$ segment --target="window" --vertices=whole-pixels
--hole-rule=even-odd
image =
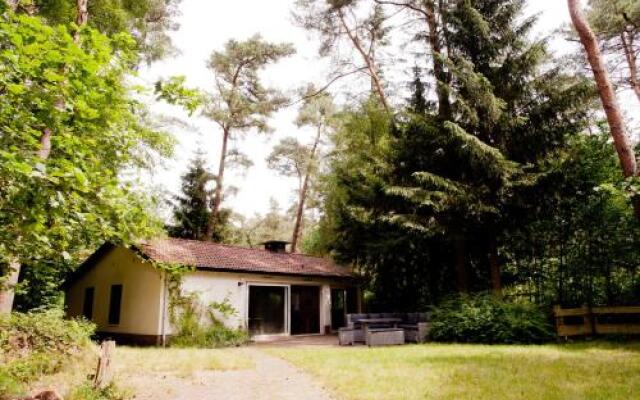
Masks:
[[[94,287],[86,287],[84,293],[84,298],[83,302],[82,315],[88,320],[92,320],[93,315],[93,311],[94,295],[95,291]]]
[[[120,322],[120,314],[121,308],[122,292],[123,288],[121,284],[111,285],[110,294],[108,321],[108,325],[118,325]]]

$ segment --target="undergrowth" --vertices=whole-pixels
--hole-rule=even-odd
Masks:
[[[42,312],[24,313],[16,313],[0,316],[0,399],[23,394],[28,389],[28,385],[44,376],[54,374],[71,365],[85,356],[90,351],[91,345],[90,338],[94,331],[94,325],[88,322],[79,320],[64,320],[62,311],[56,310]]]
[[[457,296],[444,302],[434,310],[432,317],[432,326],[430,337],[433,341],[448,342],[496,344],[523,344],[548,342],[554,338],[553,329],[545,312],[534,304],[505,301],[490,295]]]
[[[174,297],[171,309],[171,321],[176,331],[170,342],[172,346],[181,347],[193,347],[212,348],[238,346],[247,342],[249,337],[246,331],[242,329],[235,329],[225,326],[222,320],[235,315],[237,311],[232,306],[227,299],[221,302],[213,302],[203,306],[195,292]]]

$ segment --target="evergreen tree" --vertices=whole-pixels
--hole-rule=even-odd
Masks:
[[[443,59],[449,82],[450,116],[432,112],[393,122],[364,109],[354,112],[337,136],[331,175],[327,180],[329,191],[323,224],[330,249],[345,260],[357,263],[372,280],[374,288],[383,286],[391,293],[413,293],[402,299],[389,299],[399,308],[398,302],[435,300],[455,287],[458,291],[485,290],[490,287],[498,295],[501,290],[504,237],[516,221],[527,223],[527,214],[539,208],[536,195],[544,197],[538,178],[546,173],[546,163],[566,146],[566,139],[583,131],[590,92],[587,83],[563,74],[546,53],[544,41],[531,41],[529,37],[536,18],[521,18],[524,2],[520,0],[462,0],[446,3],[439,17],[447,34]]]
[[[168,228],[170,236],[189,239],[204,240],[208,221],[211,212],[210,207],[213,193],[209,186],[211,182],[215,181],[215,176],[207,171],[204,153],[198,152],[192,161],[186,173],[182,176],[181,195],[175,197],[175,202],[173,214],[176,224]]]
[[[422,72],[420,68],[416,65],[413,69],[414,77],[409,87],[412,94],[408,100],[409,106],[409,111],[418,115],[425,115],[427,111],[433,109],[433,104],[427,101],[426,97],[427,93],[426,92],[427,88],[421,78]]]

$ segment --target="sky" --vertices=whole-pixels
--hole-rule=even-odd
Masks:
[[[159,79],[175,75],[186,75],[188,86],[209,90],[212,86],[213,76],[206,63],[212,51],[222,49],[225,42],[232,38],[242,40],[258,32],[268,41],[293,43],[298,53],[263,71],[262,76],[265,83],[290,93],[309,82],[322,86],[326,82],[329,63],[317,57],[318,41],[291,22],[291,10],[295,0],[236,0],[232,1],[182,0],[179,19],[180,29],[171,34],[174,44],[179,51],[178,55],[153,64],[140,70],[140,78],[150,86]],[[228,171],[225,177],[225,185],[233,185],[239,189],[236,195],[226,199],[224,206],[246,216],[268,212],[271,197],[278,201],[282,209],[286,209],[295,201],[294,190],[296,183],[294,179],[280,176],[266,166],[265,159],[278,141],[286,136],[296,136],[303,142],[311,141],[311,133],[297,128],[293,123],[298,107],[293,106],[276,113],[270,122],[275,131],[267,136],[251,132],[231,145],[249,156],[255,164],[246,171]],[[178,140],[175,157],[157,168],[150,177],[148,184],[169,194],[179,192],[180,179],[197,149],[205,152],[211,170],[216,172],[220,153],[221,133],[215,123],[197,115],[189,116],[177,107],[153,102],[150,106],[154,113],[181,119],[189,126],[173,126],[168,129]],[[525,14],[541,13],[535,34],[545,36],[570,20],[565,0],[530,0]],[[550,46],[558,56],[569,50],[570,45],[562,39],[556,39]],[[342,89],[340,84],[334,90]]]

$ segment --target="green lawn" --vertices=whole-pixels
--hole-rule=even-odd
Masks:
[[[268,349],[269,353],[279,356],[308,372],[324,383],[340,399],[366,400],[379,399],[493,399],[518,399],[581,400],[592,399],[621,400],[640,399],[640,344],[597,344],[584,344],[531,346],[496,346],[431,344],[380,348],[355,347],[351,348],[313,348],[309,347]]]

